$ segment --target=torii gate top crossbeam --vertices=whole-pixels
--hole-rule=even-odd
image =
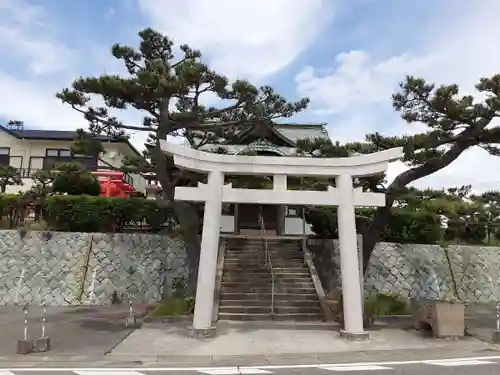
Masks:
[[[289,157],[257,156],[249,156],[218,154],[206,152],[160,140],[160,145],[163,152],[174,157],[174,162],[178,167],[199,172],[219,171],[225,174],[240,175],[275,175],[279,174],[297,176],[333,176],[347,174],[355,177],[379,174],[386,171],[389,163],[403,157],[403,147],[394,148],[375,153],[351,157],[333,158]]]

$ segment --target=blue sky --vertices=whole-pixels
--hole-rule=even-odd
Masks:
[[[479,77],[492,75],[500,71],[500,51],[496,48],[500,35],[500,2],[485,0],[421,0],[417,1],[401,0],[186,0],[100,0],[63,1],[57,0],[0,0],[0,46],[3,52],[0,62],[0,120],[20,119],[32,128],[73,129],[87,126],[80,116],[54,99],[54,93],[79,76],[121,71],[121,66],[109,55],[109,48],[115,42],[136,45],[138,30],[150,25],[179,41],[200,49],[214,68],[231,77],[246,77],[258,84],[270,84],[291,100],[306,95],[312,100],[309,110],[297,117],[296,121],[327,122],[331,138],[342,141],[361,140],[367,132],[379,131],[385,134],[398,134],[422,131],[420,125],[405,125],[392,110],[390,97],[406,74],[420,75],[436,83],[459,83],[465,92],[473,93],[473,86]],[[471,150],[445,170],[418,183],[427,186],[459,185],[474,182],[474,188],[479,190],[499,188],[500,179],[491,178],[492,173],[476,167],[479,163],[497,171],[500,163],[480,150]],[[137,121],[140,117],[135,113],[123,113],[128,121]],[[399,173],[404,167],[398,164],[391,166],[391,175]],[[133,140],[140,144],[143,138],[135,134]]]

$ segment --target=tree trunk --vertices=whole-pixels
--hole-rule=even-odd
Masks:
[[[176,216],[177,217],[183,239],[186,247],[188,268],[189,269],[187,290],[187,294],[191,296],[195,295],[198,274],[201,245],[199,234],[199,218],[195,209],[188,203],[180,201],[174,201],[173,205]]]
[[[380,239],[380,235],[383,229],[386,225],[390,216],[392,206],[398,195],[403,188],[409,184],[419,179],[430,175],[446,167],[458,158],[465,150],[474,145],[475,139],[471,138],[461,142],[457,142],[440,158],[424,164],[420,166],[414,167],[398,175],[390,186],[386,189],[386,205],[377,209],[371,224],[368,229],[363,238],[363,271],[365,274],[369,266],[369,262],[375,246]]]
[[[201,245],[199,234],[200,221],[197,213],[193,206],[188,203],[180,201],[175,201],[175,187],[171,172],[174,166],[173,161],[166,156],[161,150],[158,140],[152,151],[152,159],[154,160],[156,177],[162,186],[164,195],[168,202],[173,207],[186,248],[188,268],[189,270],[186,294],[191,296],[195,295]]]

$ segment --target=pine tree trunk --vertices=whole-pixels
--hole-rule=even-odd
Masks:
[[[182,236],[186,247],[188,268],[189,269],[187,291],[186,291],[189,296],[195,296],[199,264],[199,260],[201,247],[201,243],[199,233],[200,221],[197,213],[194,207],[185,202],[175,201],[173,207],[178,220]]]

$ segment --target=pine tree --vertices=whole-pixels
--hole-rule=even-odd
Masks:
[[[190,204],[174,201],[174,188],[183,175],[177,172],[172,159],[165,156],[160,149],[159,140],[164,140],[168,136],[183,136],[195,149],[207,144],[222,144],[232,142],[240,129],[262,119],[267,121],[283,117],[289,117],[306,108],[309,101],[305,98],[295,102],[288,102],[268,86],[256,87],[245,80],[236,80],[230,84],[228,78],[212,70],[203,62],[201,52],[181,44],[179,53],[175,53],[173,40],[148,27],[139,32],[140,42],[138,49],[117,44],[112,47],[112,55],[123,62],[128,74],[80,78],[74,81],[71,86],[58,93],[57,97],[83,115],[89,123],[89,128],[91,135],[104,134],[119,138],[127,138],[130,131],[146,132],[149,137],[144,157],[127,160],[129,172],[153,172],[163,189],[166,201],[173,205],[187,248],[191,272],[190,285],[192,292],[197,269],[200,246],[198,236],[199,221],[196,212]],[[110,113],[110,110],[137,110],[143,115],[141,124],[126,124]],[[81,132],[79,146],[98,154],[100,149],[95,137]],[[91,99],[96,96],[103,100],[104,106],[91,106]],[[218,104],[207,106],[207,99]]]

